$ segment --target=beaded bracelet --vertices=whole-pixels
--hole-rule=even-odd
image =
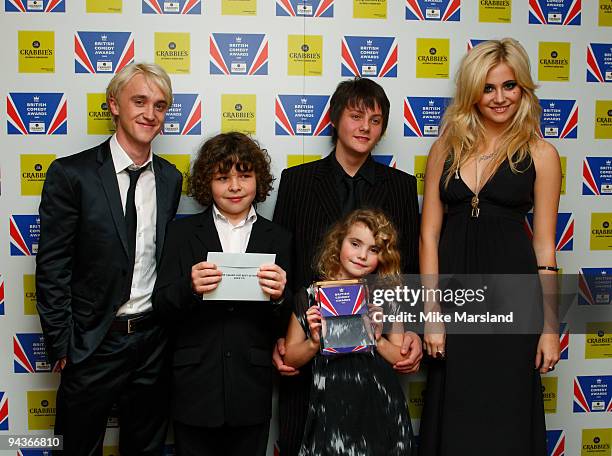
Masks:
[[[545,270],[557,272],[559,271],[559,268],[555,266],[537,266],[537,269],[540,270]]]

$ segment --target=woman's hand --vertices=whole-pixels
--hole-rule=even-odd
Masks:
[[[321,315],[320,310],[318,306],[311,306],[306,313],[307,320],[309,327],[310,334],[310,338],[315,344],[320,345],[320,337],[322,325],[321,320]]]
[[[544,333],[540,336],[537,348],[535,362],[535,368],[539,369],[540,373],[547,373],[553,370],[560,358],[560,345],[559,336],[554,333]]]
[[[424,347],[429,356],[441,359],[445,357],[445,328],[443,323],[434,323],[426,322],[424,328]]]

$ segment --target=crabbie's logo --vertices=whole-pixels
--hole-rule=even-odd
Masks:
[[[86,13],[122,13],[123,0],[86,0]]]
[[[55,155],[51,154],[20,154],[21,182],[21,194],[24,196],[35,196],[41,194],[43,185],[46,177],[46,172],[51,163],[55,159]]]
[[[430,21],[460,21],[460,12],[461,0],[406,0],[405,15],[405,20]]]
[[[610,157],[585,157],[583,163],[583,176],[582,195],[612,195],[612,156]]]
[[[277,95],[275,102],[275,134],[282,136],[331,136],[332,128],[329,115],[329,101],[330,97],[326,95]]]
[[[176,0],[172,1],[162,0],[142,0],[142,14],[201,14],[201,0]]]
[[[334,0],[276,0],[276,16],[294,16],[309,17],[325,17],[329,18],[334,16]]]
[[[576,139],[578,130],[578,106],[576,100],[546,99],[540,99],[540,105],[542,109],[540,120],[540,137],[547,138],[568,139],[566,138]]]
[[[581,451],[580,456],[595,456],[610,455],[612,446],[612,428],[600,428],[598,429],[583,429],[582,434]]]
[[[55,34],[53,31],[18,31],[18,69],[19,73],[53,73],[55,70],[55,44],[54,40]]]
[[[424,399],[426,387],[426,382],[408,382],[408,406],[411,419],[420,419],[424,405]]]
[[[612,100],[595,100],[595,139],[612,139]]]
[[[413,137],[437,137],[439,133],[440,122],[451,99],[447,97],[406,97],[404,100],[404,136]]]
[[[602,376],[577,376],[574,380],[574,387],[573,412],[578,413],[588,413],[595,412],[608,413],[612,412],[612,376],[608,375]]]
[[[598,11],[599,12],[598,17],[598,25],[601,27],[612,26],[612,0],[599,0]]]
[[[20,333],[13,336],[13,349],[14,373],[27,373],[56,372],[60,368],[57,362],[54,367],[50,363],[47,356],[43,334],[41,333]]]
[[[450,40],[445,38],[441,39],[429,38],[416,38],[416,78],[449,78],[450,47]]]
[[[570,69],[570,42],[539,42],[538,73],[538,79],[541,81],[548,81],[565,82],[569,81]]]
[[[478,18],[479,22],[498,23],[510,23],[512,18],[512,0],[478,0],[479,15]]]
[[[541,379],[542,385],[541,387],[545,413],[557,413],[558,384],[558,377],[543,376]]]
[[[529,0],[529,24],[536,24],[563,25],[581,25],[581,4],[582,0],[556,0],[552,2],[549,0]]]
[[[45,135],[58,135],[67,133],[67,103],[65,94],[61,93],[18,93],[12,92],[7,95],[7,133],[10,135],[28,135],[32,134]]]
[[[579,286],[578,301],[578,305],[608,305],[612,304],[612,268],[582,268],[579,270],[578,281]]]
[[[55,424],[56,404],[56,391],[52,390],[47,390],[43,391],[27,391],[27,405],[28,427],[28,431],[37,430],[46,430],[53,429]]]
[[[265,34],[243,34],[221,33],[212,33],[209,40],[210,48],[210,74],[241,75],[268,75],[268,39]]]
[[[587,48],[587,71],[586,78],[587,82],[612,82],[612,43],[590,43]]]
[[[256,95],[252,94],[222,94],[221,99],[222,112],[221,115],[221,128],[222,132],[238,131],[243,133],[252,135],[256,133]]]
[[[547,449],[546,456],[565,456],[565,432],[562,430],[546,430],[546,445]]]
[[[134,40],[132,32],[81,31],[76,31],[74,38],[74,57],[75,73],[117,73],[124,67],[134,61]]]
[[[154,38],[155,48],[155,63],[163,67],[168,73],[175,74],[190,74],[190,34],[181,32],[174,33],[160,32],[155,32]]]
[[[592,250],[612,250],[612,213],[608,212],[609,213],[591,213],[591,225],[590,248]]]
[[[364,77],[397,77],[398,49],[397,40],[393,37],[344,36],[342,39],[342,47],[341,52],[342,56],[341,73],[342,76]]]
[[[12,215],[10,218],[10,256],[29,256],[36,255],[38,251],[38,245],[40,234],[40,217],[37,215]]]
[[[368,19],[387,19],[387,0],[353,0],[353,18]]]
[[[115,126],[112,119],[112,114],[106,101],[106,93],[87,93],[87,135],[103,135],[107,136],[111,134],[115,131]]]
[[[322,62],[323,50],[323,35],[288,35],[288,75],[293,76],[321,76],[323,72]]]
[[[37,12],[46,13],[61,13],[65,12],[65,0],[5,0],[5,12],[12,12],[33,13]]]
[[[574,227],[574,220],[573,213],[558,213],[556,228],[556,251],[573,251]],[[525,228],[530,238],[533,238],[533,213],[528,213],[525,218]]]
[[[585,339],[585,359],[605,359],[612,358],[612,322],[590,322],[586,324]]]
[[[36,305],[37,303],[36,297],[35,274],[23,274],[23,297],[24,309],[23,311],[24,315],[36,315],[38,314]]]
[[[286,167],[289,168],[303,164],[308,163],[321,159],[321,155],[313,154],[288,154],[287,157]]]
[[[202,113],[202,104],[200,94],[174,94],[173,99],[173,103],[167,111],[161,133],[165,135],[201,135]]]
[[[176,167],[179,172],[183,175],[182,192],[185,195],[187,190],[190,171],[190,167],[191,157],[189,154],[157,154],[162,158],[168,161]]]

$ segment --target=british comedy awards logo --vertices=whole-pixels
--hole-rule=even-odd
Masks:
[[[142,14],[201,14],[201,0],[177,0],[173,1],[159,0],[142,0]]]
[[[202,104],[200,94],[174,94],[172,106],[167,111],[162,131],[163,135],[201,135],[202,111]]]
[[[5,12],[11,12],[34,13],[36,12],[53,13],[61,13],[65,12],[65,0],[5,0]]]
[[[13,349],[14,373],[40,373],[57,371],[59,367],[57,362],[53,370],[47,356],[43,333],[19,333],[14,335],[13,340]]]
[[[612,82],[612,43],[590,43],[587,48],[587,73],[586,78],[587,82]]]
[[[574,220],[573,213],[558,212],[556,228],[556,251],[573,251],[574,227]],[[530,237],[533,238],[533,213],[528,213],[525,218],[525,227]]]
[[[529,24],[536,24],[565,25],[581,25],[581,0],[556,0],[552,2],[549,0],[529,0]]]
[[[579,269],[578,280],[578,305],[612,305],[612,268],[588,268],[584,267]]]
[[[275,134],[282,136],[331,136],[332,129],[329,114],[329,101],[330,97],[326,95],[277,95],[275,102]]]
[[[10,252],[11,256],[29,256],[36,255],[38,250],[38,245],[40,234],[40,217],[37,215],[12,215],[10,218]]]
[[[285,16],[318,17],[324,17],[329,18],[334,16],[334,0],[276,0],[276,16]]]
[[[239,75],[268,75],[268,40],[265,34],[243,34],[221,33],[214,33],[210,35],[210,74]]]
[[[547,430],[546,435],[547,456],[565,456],[565,432],[562,430]]]
[[[602,376],[577,376],[574,380],[574,389],[573,412],[577,413],[606,412],[612,412],[612,376],[608,375]]]
[[[341,76],[366,77],[397,77],[398,51],[398,47],[396,39],[392,37],[343,36],[341,53],[342,57],[341,70]]]
[[[134,40],[132,32],[108,32],[86,31],[79,31],[75,33],[74,42],[75,73],[117,73],[124,67],[134,61]]]
[[[583,163],[583,176],[582,195],[612,195],[612,157],[585,157]]]
[[[9,431],[9,418],[8,397],[6,392],[0,391],[0,431]]]
[[[404,101],[404,136],[413,137],[437,137],[439,134],[440,123],[445,110],[451,100],[449,97],[406,97]]]
[[[430,21],[460,21],[460,12],[461,0],[406,0],[405,15],[405,20]]]
[[[578,106],[576,100],[544,99],[540,99],[540,105],[542,109],[540,120],[540,135],[544,138],[569,139],[576,139],[578,130]]]
[[[24,135],[36,134],[41,135],[55,135],[67,133],[67,103],[65,94],[61,93],[17,93],[13,92],[8,94],[7,99],[7,134]]]

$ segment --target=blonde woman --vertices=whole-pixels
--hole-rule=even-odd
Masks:
[[[555,231],[561,181],[560,158],[553,146],[538,137],[540,109],[526,51],[517,41],[507,38],[484,42],[472,49],[462,60],[456,79],[456,94],[445,114],[441,135],[431,148],[427,163],[420,243],[420,268],[422,274],[452,273],[457,274],[555,274],[557,269],[555,255]],[[540,374],[553,369],[559,358],[559,336],[552,330],[533,335],[467,335],[445,334],[444,327],[427,327],[424,338],[424,347],[429,355],[437,360],[430,363],[421,431],[420,453],[424,456],[467,455],[546,455],[545,428]],[[523,227],[524,214],[534,208],[534,235],[531,241]]]

